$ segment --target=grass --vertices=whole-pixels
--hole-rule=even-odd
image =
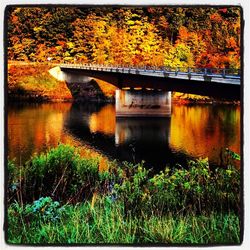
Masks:
[[[50,69],[49,65],[43,64],[18,65],[13,64],[8,66],[8,94],[10,98],[27,100],[31,99],[38,100],[71,100],[72,96],[65,82],[58,81],[49,74],[48,70]],[[60,89],[60,91],[57,90]]]
[[[58,101],[69,101],[73,100],[73,97],[66,83],[66,82],[57,80],[49,74],[48,70],[55,66],[55,65],[44,64],[40,63],[35,63],[19,64],[14,62],[9,64],[8,69],[8,93],[9,97],[15,100],[20,100],[18,99],[27,100],[35,100]],[[116,87],[110,84],[100,80],[96,80],[97,84],[103,94],[112,101],[115,94]]]
[[[129,243],[137,244],[141,243],[198,244],[219,244],[232,243],[236,244],[240,242],[240,224],[239,220],[240,202],[240,171],[233,167],[232,162],[240,159],[238,155],[226,149],[226,157],[230,157],[234,160],[228,160],[225,168],[210,169],[207,159],[202,159],[191,161],[185,167],[177,166],[173,169],[167,168],[159,173],[155,174],[150,170],[144,168],[143,163],[135,165],[124,161],[121,165],[110,161],[106,169],[99,171],[101,162],[98,158],[88,159],[81,157],[75,148],[61,144],[56,148],[52,148],[48,152],[34,156],[22,166],[17,166],[14,161],[8,161],[8,242],[17,244],[62,243],[114,244]]]
[[[240,231],[238,215],[231,213],[225,214],[213,211],[209,214],[196,215],[191,212],[187,214],[167,214],[161,217],[153,215],[144,217],[132,216],[124,216],[124,208],[120,202],[110,203],[104,198],[99,198],[94,207],[92,207],[90,202],[86,202],[76,205],[65,205],[64,215],[56,222],[46,221],[40,217],[38,219],[30,221],[20,213],[16,213],[17,209],[13,205],[9,207],[8,214],[9,225],[8,230],[8,242],[15,244],[74,244],[78,243],[83,244],[128,244],[151,243],[184,244],[236,244],[240,242],[239,233]]]

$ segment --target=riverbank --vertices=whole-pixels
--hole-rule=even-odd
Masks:
[[[84,158],[79,154],[77,149],[67,145],[60,144],[59,146],[39,155],[35,155],[21,167],[14,161],[8,161],[8,215],[7,242],[15,244],[41,244],[45,243],[62,244],[71,244],[75,243],[86,244],[120,244],[124,243],[139,244],[155,244],[159,243],[172,244],[239,244],[241,240],[240,227],[240,171],[232,166],[232,161],[228,161],[228,166],[211,170],[206,159],[202,160],[190,161],[187,166],[169,169],[156,173],[144,168],[143,163],[135,165],[125,162],[119,163],[107,161],[104,168],[102,159],[98,157],[92,158]],[[229,152],[227,156],[239,161],[239,155]]]
[[[177,92],[173,92],[172,95],[172,99],[174,104],[179,104],[183,105],[188,104],[221,104],[240,105],[240,101],[230,100],[217,99],[207,96],[203,96],[199,95],[189,94]]]
[[[23,64],[13,62],[8,65],[8,90],[7,92],[9,101],[21,101],[44,102],[61,102],[84,101],[111,102],[114,102],[115,87],[99,80],[91,82],[84,86],[77,83],[69,85],[64,81],[59,81],[49,74],[49,70],[56,65],[48,64],[27,63]]]
[[[11,101],[34,101],[38,102],[51,101],[72,101],[72,96],[70,92],[67,87],[65,82],[58,81],[49,75],[48,71],[51,66],[44,64],[39,65],[34,64],[28,65],[30,64],[24,65],[12,64],[8,66],[8,99]]]
[[[64,81],[59,81],[57,80],[49,74],[49,70],[56,65],[48,64],[41,64],[31,63],[24,64],[16,62],[11,62],[8,67],[8,99],[11,101],[22,101],[45,102],[62,102],[75,101],[84,102],[88,101],[103,102],[115,102],[115,87],[101,80],[96,80],[84,85],[76,83],[74,84],[68,84]],[[175,104],[214,104],[212,103],[234,104],[239,105],[241,101],[233,101],[219,100],[206,96],[201,96],[197,95],[174,92],[172,94],[172,99]]]

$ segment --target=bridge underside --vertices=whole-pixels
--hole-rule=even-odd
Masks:
[[[133,74],[114,72],[95,71],[82,69],[76,69],[60,67],[64,73],[64,77],[66,81],[77,82],[84,82],[84,76],[86,82],[86,77],[95,78],[103,80],[115,86],[120,89],[125,88],[149,88],[166,91],[173,91],[201,95],[230,100],[240,100],[241,94],[240,85],[232,84],[228,84],[217,82],[209,82],[201,80],[191,80],[157,77],[137,74]]]

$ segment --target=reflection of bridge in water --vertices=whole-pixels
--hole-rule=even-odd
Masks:
[[[161,142],[169,144],[170,118],[162,119],[153,119],[133,118],[128,119],[116,119],[115,140],[116,145],[128,143],[127,144],[133,143],[134,140],[138,141],[140,140],[143,146],[144,141],[146,143],[153,143],[154,141]]]
[[[179,152],[177,153],[169,147],[170,141],[170,118],[157,118],[153,119],[141,118],[137,118],[115,119],[115,110],[112,105],[113,115],[106,119],[110,126],[108,129],[104,123],[103,127],[97,123],[102,123],[103,121],[93,118],[93,114],[102,112],[101,107],[86,105],[73,104],[65,120],[64,125],[68,132],[100,151],[114,159],[118,159],[121,161],[127,161],[135,163],[145,160],[148,167],[154,167],[163,168],[169,163],[173,165],[175,162],[186,163],[186,159],[189,158],[186,154]]]
[[[239,154],[240,132],[240,108],[233,105],[202,105],[188,106],[178,105],[173,107],[172,113],[172,117],[148,119],[149,118],[119,118],[115,117],[115,108],[113,104],[103,105],[98,105],[97,104],[73,104],[71,108],[68,112],[64,121],[64,128],[75,137],[92,146],[114,159],[125,160],[133,162],[139,162],[145,159],[148,167],[165,167],[166,163],[172,166],[176,163],[180,163],[186,165],[187,159],[203,157],[208,157],[210,162],[218,165],[220,162],[220,150],[227,147]]]
[[[64,64],[60,66],[60,72],[50,71],[52,75],[61,80],[64,80],[69,83],[80,83],[84,84],[94,78],[105,81],[117,87],[116,96],[116,116],[171,116],[171,96],[168,91],[174,91],[209,96],[219,98],[240,100],[241,92],[241,76],[239,70],[223,69],[196,69],[192,68],[184,69],[171,69],[163,67],[159,68],[133,68],[117,66],[107,67],[109,66],[94,65]]]

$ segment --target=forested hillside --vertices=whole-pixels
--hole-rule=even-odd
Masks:
[[[142,66],[193,67],[240,68],[240,9],[235,7],[221,8],[181,8],[159,7],[130,8],[106,7],[90,8],[64,7],[12,7],[7,10],[8,26],[8,60],[42,62],[50,60],[54,62],[79,62],[86,63],[134,65]]]

